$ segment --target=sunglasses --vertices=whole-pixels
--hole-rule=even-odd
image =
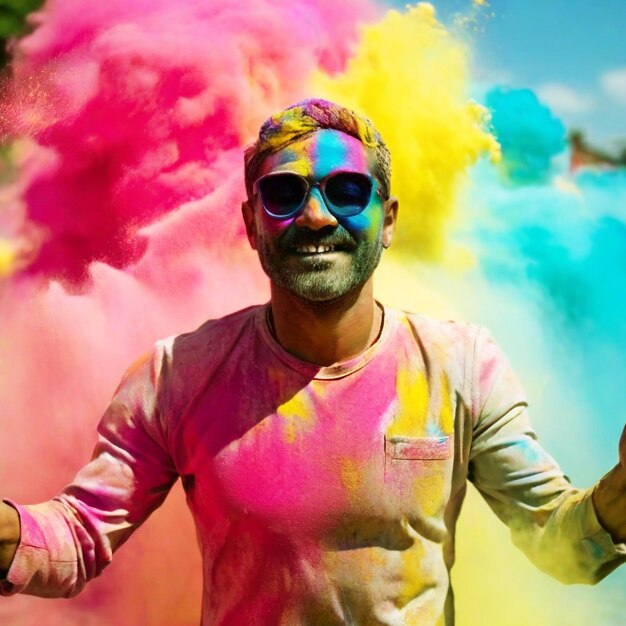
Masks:
[[[277,219],[285,219],[295,216],[302,210],[311,189],[318,188],[328,210],[337,218],[358,215],[370,204],[374,190],[380,195],[376,179],[365,173],[339,171],[332,173],[319,181],[311,182],[306,178],[293,172],[274,172],[261,177],[253,184],[253,192],[259,196],[265,212],[271,217]]]

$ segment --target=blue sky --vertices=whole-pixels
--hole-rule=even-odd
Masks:
[[[581,127],[592,142],[606,148],[615,148],[626,141],[626,0],[490,0],[488,8],[480,10],[479,29],[473,33],[474,79],[481,84],[505,84],[515,87],[529,87],[570,127]],[[469,11],[473,0],[433,0],[438,16],[448,26],[452,24],[454,13]],[[384,4],[403,9],[406,0],[387,0]]]

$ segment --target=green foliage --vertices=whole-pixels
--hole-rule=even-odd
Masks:
[[[26,20],[28,14],[42,6],[44,0],[0,0],[0,69],[6,65],[9,61],[9,56],[6,50],[6,45],[8,40],[13,37],[18,37],[28,32],[29,27]]]

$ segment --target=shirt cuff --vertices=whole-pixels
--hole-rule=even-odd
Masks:
[[[593,488],[589,488],[585,493],[581,502],[581,515],[580,519],[581,523],[581,534],[582,540],[594,557],[607,561],[617,560],[622,561],[626,558],[626,543],[615,543],[609,533],[603,528],[598,519],[592,499]]]
[[[48,556],[46,544],[38,525],[25,507],[9,499],[5,499],[2,501],[13,507],[18,513],[20,520],[20,541],[5,580],[0,580],[0,595],[5,596],[14,595],[24,590],[32,578],[34,573],[40,570],[48,561]]]

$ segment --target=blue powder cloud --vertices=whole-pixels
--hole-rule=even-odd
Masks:
[[[503,343],[522,380],[533,383],[535,394],[530,397],[534,423],[544,443],[577,485],[589,486],[617,462],[617,443],[626,419],[622,393],[626,378],[626,169],[568,171],[566,128],[529,90],[494,88],[482,100],[492,111],[492,127],[502,146],[503,160],[498,166],[484,162],[474,169],[472,190],[463,205],[471,225],[456,237],[473,250],[478,262],[477,275],[487,280],[486,293],[481,292],[478,314]],[[623,567],[594,591],[598,607],[604,607],[596,623],[616,626],[624,621],[618,607],[623,606],[626,572]],[[512,312],[520,309],[540,332],[525,337],[525,329],[515,325],[502,308],[492,305],[496,302],[507,302]]]
[[[501,145],[503,158],[501,168],[505,177],[515,184],[528,184],[545,182],[550,177],[553,157],[563,151],[566,145],[566,135],[565,128],[561,121],[555,117],[547,107],[541,104],[534,93],[527,89],[513,89],[502,87],[497,87],[490,90],[485,97],[485,103],[492,113],[492,128]]]

